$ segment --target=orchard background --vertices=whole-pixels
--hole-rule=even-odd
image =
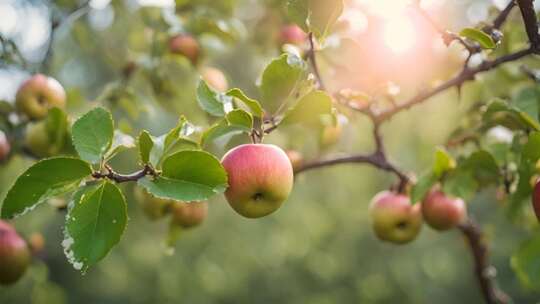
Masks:
[[[0,194],[3,216],[34,249],[31,265],[17,283],[0,287],[0,303],[482,303],[536,303],[540,297],[540,234],[531,201],[540,155],[539,37],[536,13],[537,1],[471,0],[450,1],[360,0],[335,1],[297,0],[221,0],[148,0],[36,1],[4,0],[0,2],[0,127],[12,147],[0,164]],[[73,240],[65,237],[65,229],[77,229],[68,221],[81,195],[71,192],[47,198],[31,212],[11,220],[26,207],[16,203],[18,195],[31,195],[35,185],[21,183],[12,196],[5,196],[26,169],[48,163],[47,177],[62,178],[69,165],[65,158],[60,165],[38,159],[65,156],[94,165],[85,179],[122,192],[126,199],[107,196],[103,203],[128,204],[126,231],[103,226],[104,234],[121,239],[100,249],[104,255],[82,265],[63,249]],[[219,159],[234,146],[263,140],[304,158],[295,165],[294,190],[277,212],[258,219],[247,219],[235,213],[224,198]],[[372,231],[369,206],[374,195],[388,189],[402,192],[418,205],[430,188],[439,184],[448,195],[464,198],[469,218],[445,233],[424,226],[414,241],[400,246],[379,240]],[[208,191],[161,190],[160,196],[208,198],[208,217],[197,228],[181,229],[168,218],[149,220],[141,182],[156,193],[154,179],[175,175],[161,167],[160,158],[182,167],[177,159],[188,154],[209,157],[205,165],[185,164]],[[46,117],[33,117],[15,104],[20,85],[37,72],[57,79],[67,93],[66,107],[52,108]],[[29,141],[30,129],[41,122],[47,131]],[[175,147],[159,142],[161,133],[175,139]],[[107,149],[122,142],[127,149]],[[306,31],[291,30],[294,23]],[[111,122],[116,130],[113,143]],[[88,246],[102,242],[95,238]],[[180,50],[189,43],[189,51]]]

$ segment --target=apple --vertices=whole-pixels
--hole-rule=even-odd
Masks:
[[[191,228],[199,225],[206,219],[208,212],[208,204],[205,200],[201,202],[175,202],[172,206],[172,223],[181,227],[186,228]]]
[[[24,113],[31,119],[41,119],[45,117],[51,107],[58,107],[64,109],[66,102],[66,94],[61,84],[53,78],[40,74],[35,74],[23,83],[19,88],[16,94],[16,99],[15,104],[18,111]]]
[[[134,195],[136,199],[140,204],[144,213],[148,219],[155,221],[164,217],[169,213],[171,207],[175,202],[172,200],[159,198],[152,195],[145,189],[140,187],[134,187]]]
[[[231,207],[238,213],[243,216],[249,218],[257,218],[265,216],[274,212],[279,208],[288,197],[293,187],[293,169],[291,163],[286,154],[282,149],[274,145],[264,144],[244,144],[236,147],[227,152],[222,159],[222,164],[228,174],[228,180],[229,186],[225,193],[226,198]]]
[[[288,44],[299,45],[305,43],[305,42],[307,38],[307,34],[298,26],[294,24],[289,24],[291,25],[286,25],[282,27],[279,35],[279,40],[281,44]]]
[[[320,135],[320,145],[324,148],[326,148],[334,145],[338,143],[340,139],[342,132],[342,127],[340,123],[339,122],[335,125],[328,125],[323,128]]]
[[[0,130],[0,162],[6,159],[7,159],[8,156],[10,152],[11,148],[10,144],[6,137],[4,132]]]
[[[300,168],[303,164],[304,158],[303,160],[303,156],[299,151],[293,150],[287,150],[286,152],[287,156],[289,159],[294,170],[296,170]]]
[[[9,224],[1,221],[3,225],[0,225],[0,285],[6,285],[13,284],[19,280],[25,272],[29,265],[31,258],[31,254],[26,242],[19,235]]]
[[[453,198],[446,195],[440,190],[433,189],[427,194],[422,203],[422,212],[425,222],[434,229],[442,231],[450,229],[456,226],[464,221],[467,215],[465,204],[463,200],[459,198]]]
[[[36,156],[41,157],[46,157],[54,155],[60,150],[52,144],[47,128],[45,121],[38,121],[40,122],[31,123],[27,125],[24,140],[24,145],[30,152]]]
[[[36,232],[31,234],[28,238],[28,244],[32,254],[34,255],[38,255],[42,253],[44,249],[45,245],[45,240],[44,235],[38,232]]]
[[[222,71],[216,68],[212,67],[204,67],[201,71],[201,76],[206,83],[212,88],[217,91],[221,92],[225,92],[228,88],[228,82],[225,76]]]
[[[169,43],[169,49],[171,53],[185,56],[187,58],[194,64],[198,61],[200,54],[200,48],[199,44],[195,38],[190,35],[186,34],[179,34],[170,38]]]
[[[376,195],[372,200],[370,206],[370,216],[372,220],[372,226],[377,237],[384,241],[399,244],[404,244],[410,242],[415,239],[421,230],[422,222],[422,217],[420,204],[412,205],[408,196],[390,191],[383,191]]]

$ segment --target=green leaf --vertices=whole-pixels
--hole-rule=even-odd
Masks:
[[[312,91],[300,99],[295,106],[288,110],[281,123],[286,124],[302,123],[311,124],[320,122],[320,115],[328,115],[332,114],[332,98],[328,94],[323,91]]]
[[[224,119],[209,128],[202,134],[200,144],[204,147],[210,142],[224,136],[230,136],[245,133],[246,131],[245,127],[237,125],[230,125],[226,119]]]
[[[526,112],[522,111],[516,107],[514,107],[499,99],[496,99],[489,104],[487,109],[483,116],[484,122],[488,125],[501,125],[514,130],[518,129],[521,130],[531,130],[540,131],[540,123],[534,118],[530,116]]]
[[[536,87],[527,87],[521,90],[513,100],[513,105],[518,109],[523,112],[527,113],[527,115],[533,119],[538,123],[539,113],[540,93]]]
[[[147,130],[143,130],[139,135],[137,142],[138,143],[139,151],[139,156],[142,163],[145,164],[149,163],[150,157],[150,153],[153,147],[154,143],[152,137]]]
[[[198,103],[202,109],[211,115],[219,117],[223,117],[225,114],[225,108],[226,104],[232,102],[231,97],[218,92],[209,87],[205,81],[201,79],[199,82],[197,89],[197,99]]]
[[[496,44],[493,40],[491,36],[480,30],[473,28],[465,28],[460,31],[460,36],[467,38],[476,42],[484,49],[492,49],[496,47]]]
[[[69,126],[67,114],[60,109],[56,107],[49,109],[49,111],[45,122],[47,134],[51,145],[55,151],[59,151],[63,148],[65,144]]]
[[[532,132],[529,136],[528,142],[524,144],[522,148],[520,162],[518,166],[518,173],[519,177],[516,189],[510,198],[510,205],[508,210],[511,217],[516,216],[526,202],[527,203],[532,192],[532,188],[530,184],[530,179],[536,172],[535,164],[540,158],[540,132]]]
[[[287,9],[288,15],[291,19],[294,22],[306,32],[310,31],[308,25],[309,9],[309,0],[288,0],[287,3]]]
[[[428,192],[438,180],[437,176],[432,172],[430,172],[420,177],[416,184],[412,187],[411,192],[411,200],[412,204],[415,204],[422,201]]]
[[[16,181],[14,185],[7,194],[2,206],[2,218],[11,218],[25,213],[31,210],[40,203],[51,197],[72,191],[79,185],[81,181],[92,173],[92,169],[89,164],[79,159],[61,157],[42,160],[36,163],[25,171]]]
[[[97,107],[84,115],[75,122],[72,129],[73,144],[82,159],[92,163],[99,163],[111,146],[113,140],[114,130],[112,116],[108,111],[101,107]]]
[[[98,185],[86,188],[83,193],[78,193],[70,208],[66,217],[65,238],[62,244],[67,257],[75,269],[85,272],[89,267],[95,264],[107,255],[114,245],[118,243],[125,229],[127,222],[127,207],[125,198],[119,188],[115,185],[106,181],[102,181]]]
[[[433,167],[433,172],[436,176],[440,178],[443,174],[455,168],[456,164],[455,160],[443,149],[443,148],[439,147],[436,150],[435,155],[435,159]]]
[[[253,127],[253,118],[250,113],[247,112],[241,109],[237,109],[230,112],[226,114],[226,119],[229,124],[233,126],[237,126],[244,129],[245,132],[250,132]]]
[[[218,193],[224,192],[227,186],[227,175],[224,169],[216,158],[207,152],[201,151],[180,151],[167,158],[163,163],[162,174],[158,177],[154,179],[147,177],[139,180],[138,183],[145,188],[156,197],[172,199],[182,201],[188,201],[205,200]]]
[[[470,170],[460,169],[452,171],[445,177],[443,185],[443,191],[447,194],[451,195],[455,197],[459,197],[467,201],[475,195],[479,185],[478,184],[474,177],[474,173]]]
[[[264,70],[260,87],[263,105],[268,112],[272,113],[278,109],[282,104],[287,102],[289,99],[294,98],[294,94],[298,89],[301,82],[305,79],[307,71],[307,64],[300,58],[291,54],[284,54],[271,62]]]
[[[511,256],[511,265],[521,282],[527,287],[535,289],[540,289],[540,235],[536,235],[535,237],[522,243],[518,250]]]
[[[151,138],[153,142],[153,145],[151,150],[149,159],[151,164],[158,168],[164,158],[170,153],[177,144],[183,141],[191,141],[186,137],[193,133],[194,127],[182,116],[179,120],[176,126],[168,132],[168,133],[157,138]]]
[[[461,164],[464,170],[469,170],[473,172],[475,180],[478,182],[480,186],[483,186],[491,184],[495,184],[499,182],[501,175],[499,168],[495,159],[490,153],[484,150],[479,150],[470,155],[465,161]]]
[[[107,153],[105,157],[105,159],[112,159],[114,156],[123,151],[134,148],[136,147],[134,138],[131,136],[122,132],[119,130],[115,130],[114,133],[113,141],[110,149]]]
[[[258,101],[254,99],[252,99],[246,96],[241,90],[237,88],[233,88],[226,93],[227,96],[233,97],[239,100],[248,107],[253,115],[260,118],[263,117],[264,111]]]
[[[317,38],[323,39],[327,36],[331,29],[342,13],[344,8],[343,1],[341,0],[335,0],[331,1],[325,0],[309,0],[310,7],[309,20],[310,29]]]

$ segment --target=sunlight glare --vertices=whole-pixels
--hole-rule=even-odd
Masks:
[[[402,15],[387,21],[384,26],[383,39],[386,46],[395,53],[400,54],[412,49],[416,42],[416,30],[411,20],[406,15]]]

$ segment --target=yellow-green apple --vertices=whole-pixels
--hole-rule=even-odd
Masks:
[[[412,205],[408,196],[390,191],[384,191],[377,194],[372,200],[370,206],[370,214],[372,221],[372,226],[377,237],[382,240],[398,244],[404,244],[410,242],[415,239],[421,230],[422,222],[422,216],[419,204]]]
[[[141,206],[144,213],[147,218],[151,220],[157,220],[163,218],[169,213],[171,206],[176,203],[172,200],[160,198],[154,196],[148,193],[146,189],[139,187],[134,187],[134,196]]]
[[[241,215],[248,218],[257,218],[265,216],[274,212],[279,208],[288,197],[293,187],[293,169],[291,163],[286,154],[282,149],[274,145],[264,144],[246,144],[235,147],[225,154],[222,160],[222,164],[228,174],[228,180],[229,186],[225,193],[226,198],[232,208]]]
[[[205,200],[200,202],[175,202],[172,208],[172,223],[181,227],[186,228],[191,228],[199,225],[206,219],[208,212],[208,204]]]
[[[286,152],[287,156],[289,159],[293,168],[293,170],[297,170],[298,169],[302,166],[304,161],[303,156],[299,151],[293,150],[287,150]]]
[[[422,203],[422,212],[425,222],[434,229],[442,231],[450,229],[456,226],[464,221],[467,215],[465,204],[463,200],[458,198],[449,197],[441,191],[437,189],[432,189],[425,197]]]
[[[59,152],[59,148],[53,144],[49,135],[45,121],[40,121],[38,122],[31,123],[26,126],[26,131],[24,141],[25,147],[33,154],[39,157],[45,157],[52,156]]]
[[[11,146],[9,142],[6,137],[4,132],[0,130],[0,161],[1,161],[5,160],[8,156],[10,152],[11,148]]]
[[[30,251],[24,239],[19,236],[19,234],[8,224],[3,221],[0,227],[0,284],[5,285],[13,284],[19,280],[25,272],[29,265],[31,258]]]
[[[190,35],[186,34],[179,34],[174,36],[169,39],[169,49],[171,53],[182,55],[189,59],[195,65],[200,55],[200,48],[199,44],[195,38]]]
[[[302,44],[306,42],[307,34],[298,26],[294,24],[289,24],[291,25],[286,25],[282,27],[279,36],[279,40],[281,44],[291,44],[298,45]]]
[[[217,91],[222,92],[226,91],[228,88],[228,82],[225,76],[222,71],[216,68],[212,67],[204,67],[201,71],[201,76],[203,79],[209,86]]]
[[[42,74],[35,74],[22,84],[17,91],[15,104],[18,111],[25,114],[32,119],[40,119],[46,116],[50,108],[55,107],[64,108],[66,101],[66,94],[63,87],[58,81],[51,77],[46,76]]]
[[[334,145],[339,142],[342,132],[342,127],[340,123],[339,122],[335,125],[328,125],[323,128],[320,135],[320,143],[323,148],[326,148],[331,146]]]
[[[539,182],[538,180],[533,189],[532,200],[533,209],[538,220],[540,223],[540,180]]]

